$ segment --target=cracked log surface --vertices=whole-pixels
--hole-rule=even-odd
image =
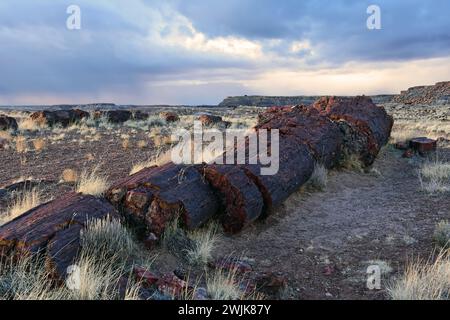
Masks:
[[[59,278],[63,277],[68,266],[73,263],[77,256],[81,247],[80,240],[80,232],[90,219],[119,218],[119,214],[112,205],[105,200],[91,196],[87,196],[75,193],[69,193],[57,199],[36,207],[11,221],[0,228],[0,252],[1,256],[35,253],[45,254],[46,262],[52,272]]]
[[[192,229],[198,228],[205,223],[217,213],[219,208],[219,201],[214,192],[200,173],[201,168],[197,166],[187,166],[170,163],[163,166],[145,169],[120,181],[110,188],[106,197],[120,210],[133,220],[144,227],[144,233],[153,233],[158,237],[162,235],[167,222],[179,215],[187,228]]]
[[[344,133],[344,142],[343,147],[348,154],[359,154],[361,161],[367,166],[372,165],[382,146],[388,142],[393,124],[393,118],[387,114],[384,108],[376,106],[369,97],[361,96],[353,98],[325,97],[320,99],[313,104],[313,108],[319,110],[321,114],[326,116],[340,125]]]

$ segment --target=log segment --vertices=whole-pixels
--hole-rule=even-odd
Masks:
[[[74,193],[69,193],[60,198],[39,206],[27,212],[6,224],[0,227],[0,256],[28,254],[44,254],[51,272],[59,279],[64,278],[67,269],[75,260],[81,247],[80,238],[80,232],[85,226],[87,221],[91,219],[103,219],[107,217],[119,219],[119,214],[106,200]]]
[[[196,166],[177,165],[170,163],[163,166],[145,169],[116,183],[107,193],[107,197],[116,207],[133,220],[144,227],[146,234],[152,233],[159,237],[163,232],[168,222],[179,216],[184,224],[189,229],[194,229],[200,227],[219,211],[219,201],[213,191],[200,173],[200,168]]]
[[[369,97],[360,96],[353,98],[329,97],[324,97],[320,99],[313,104],[313,108],[317,109],[323,115],[325,115],[338,124],[344,134],[343,150],[348,154],[355,154],[359,155],[361,162],[367,166],[371,165],[374,161],[379,151],[388,141],[393,124],[393,118],[387,114],[384,108],[375,105]]]

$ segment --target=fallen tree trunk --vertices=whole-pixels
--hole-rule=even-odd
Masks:
[[[244,170],[239,166],[227,165],[209,165],[204,167],[204,173],[206,178],[213,187],[219,192],[223,207],[225,208],[225,213],[222,217],[222,224],[226,232],[235,233],[240,231],[246,226],[257,219],[261,215],[263,207],[263,199],[261,193],[251,179],[246,175]]]
[[[306,144],[315,158],[316,162],[323,164],[326,168],[331,168],[337,165],[338,159],[341,152],[342,138],[342,134],[338,126],[332,121],[328,117],[320,115],[318,111],[312,108],[304,106],[294,106],[296,107],[278,108],[274,108],[270,109],[260,117],[259,123],[255,128],[257,131],[263,129],[278,129],[280,134],[280,139],[286,139],[291,143]],[[284,150],[280,148],[280,151]]]
[[[373,163],[380,150],[388,141],[393,124],[393,118],[387,114],[384,108],[376,106],[369,97],[362,96],[351,98],[325,97],[320,99],[313,104],[313,108],[317,109],[322,115],[325,115],[338,124],[344,135],[343,151],[348,155],[353,154],[357,154],[364,165],[368,166]]]
[[[67,268],[76,260],[81,247],[80,240],[80,232],[85,226],[89,219],[119,218],[118,213],[107,201],[90,196],[73,193],[69,193],[62,197],[37,207],[27,212],[6,224],[0,227],[0,256],[15,256],[23,254],[44,254],[50,271],[59,279],[64,279]]]
[[[116,183],[107,193],[107,198],[120,210],[134,221],[144,226],[145,234],[153,233],[159,238],[164,231],[166,224],[178,216],[182,219],[183,224],[190,229],[198,228],[205,223],[219,211],[219,201],[210,186],[203,178],[196,166],[177,165],[170,163],[163,166],[145,169]]]
[[[254,165],[243,165],[246,174],[255,184],[261,193],[264,200],[264,215],[269,214],[273,209],[281,204],[293,193],[299,190],[302,185],[308,181],[314,169],[314,159],[308,148],[305,144],[298,144],[295,140],[284,137],[280,137],[279,171],[274,175],[262,175],[262,165],[258,164]]]

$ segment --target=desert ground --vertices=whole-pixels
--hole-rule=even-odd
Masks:
[[[356,299],[443,298],[436,296],[413,296],[412,289],[404,285],[406,267],[413,265],[432,263],[443,245],[437,241],[437,233],[449,236],[450,198],[450,104],[406,104],[399,102],[379,103],[395,120],[389,143],[383,147],[373,165],[365,169],[355,160],[340,168],[321,172],[314,182],[301,188],[264,220],[259,220],[235,235],[225,234],[218,225],[210,224],[202,229],[179,236],[178,231],[171,230],[175,239],[151,249],[140,248],[139,260],[135,260],[132,270],[137,266],[156,274],[166,274],[172,272],[198,289],[190,298]],[[29,121],[30,111],[7,109],[0,112],[16,119],[18,123],[18,132],[4,131],[0,132],[3,145],[0,149],[0,224],[7,223],[9,214],[22,195],[33,190],[37,193],[25,211],[78,188],[80,180],[93,172],[104,179],[107,185],[160,160],[171,147],[170,133],[178,127],[188,127],[199,112],[222,117],[232,128],[251,128],[256,124],[258,115],[266,108],[258,107],[162,107],[142,109],[151,115],[145,120],[130,120],[116,125],[103,118],[83,121],[66,127],[54,126],[40,126]],[[437,140],[437,151],[425,155],[413,154],[407,158],[395,145],[415,137],[426,137]],[[204,263],[192,263],[183,250],[184,238],[203,243],[203,252],[198,254]],[[241,269],[251,269],[250,275],[270,275],[271,284],[252,290],[248,284],[245,272],[241,279]],[[371,290],[367,286],[367,268],[372,265],[378,265],[382,273],[381,288]],[[236,268],[228,276],[214,270],[211,261],[228,257]],[[167,294],[138,290],[131,298],[166,299]],[[21,298],[6,289],[6,272],[0,273],[0,295],[6,298]],[[162,111],[174,112],[181,118],[176,122],[168,122],[159,116]],[[54,290],[40,287],[38,297],[53,297],[44,293]],[[105,298],[98,291],[82,298]],[[438,177],[428,174],[426,168],[441,172]],[[444,271],[448,278],[448,263]]]

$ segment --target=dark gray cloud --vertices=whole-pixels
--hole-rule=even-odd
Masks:
[[[202,85],[168,86],[179,89],[171,101],[192,100],[209,102],[218,100],[221,94],[242,93],[243,88],[241,80],[259,72],[266,72],[275,67],[313,68],[325,65],[336,67],[354,61],[405,61],[419,58],[448,57],[450,53],[450,2],[446,0],[422,1],[417,0],[377,1],[382,11],[382,31],[369,31],[366,27],[366,8],[373,1],[349,0],[300,1],[296,0],[226,0],[168,0],[95,1],[5,0],[0,2],[0,97],[40,95],[57,96],[103,96],[105,92],[111,92],[112,100],[116,99],[115,92],[126,92],[128,96],[142,97],[139,102],[162,102],[160,97],[169,98],[158,82],[199,79]],[[260,46],[262,58],[256,58],[245,52],[221,52],[221,39],[232,37]],[[80,5],[82,12],[82,31],[70,31],[66,29],[66,7],[74,3]],[[290,47],[297,42],[311,45],[293,52]],[[242,41],[230,45],[241,49]]]
[[[178,10],[192,20],[197,29],[212,36],[232,34],[254,39],[288,39],[293,40],[309,39],[312,44],[323,47],[322,58],[339,62],[345,62],[351,60],[377,60],[423,58],[450,55],[450,18],[450,2],[446,0],[425,1],[417,0],[325,0],[321,1],[305,0],[301,1],[293,0],[272,1],[268,0],[249,0],[245,1],[233,0],[224,1],[208,0],[196,0],[186,1],[176,0],[174,2]],[[382,31],[369,31],[366,27],[366,8],[372,4],[380,5],[382,15]],[[207,14],[203,8],[208,7]]]

